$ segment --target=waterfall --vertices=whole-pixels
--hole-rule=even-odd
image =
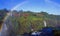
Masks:
[[[45,28],[47,25],[45,20],[43,21],[44,23]]]

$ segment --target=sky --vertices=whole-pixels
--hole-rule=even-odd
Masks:
[[[6,8],[12,10],[18,10],[31,11],[38,12],[42,11],[46,12],[50,14],[60,15],[60,0],[0,0],[0,9]]]

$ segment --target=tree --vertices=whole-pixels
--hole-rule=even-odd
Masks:
[[[41,11],[41,14],[45,15],[49,15],[47,14],[49,13]]]

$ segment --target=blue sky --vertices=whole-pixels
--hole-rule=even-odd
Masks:
[[[6,8],[9,9],[16,10],[14,9],[18,10],[22,10],[21,9],[25,11],[29,10],[32,11],[37,12],[44,11],[48,13],[53,14],[60,15],[60,0],[0,0],[0,9]]]

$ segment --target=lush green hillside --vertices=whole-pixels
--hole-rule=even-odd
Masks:
[[[48,27],[55,27],[57,26],[60,25],[59,21],[60,22],[60,19],[59,18],[60,18],[59,15],[51,15],[45,12],[41,12],[41,13],[33,13],[33,12],[22,12],[22,13],[19,12],[18,13],[13,14],[14,15],[13,18],[10,18],[13,24],[12,24],[16,32],[17,31],[17,33],[21,34],[25,32],[30,32],[32,28],[34,31],[42,29],[44,27],[44,23],[43,22],[45,20],[47,22],[47,25]],[[20,14],[19,16],[18,14]],[[15,15],[15,14],[17,14]],[[17,16],[16,15],[17,15]],[[59,23],[59,24],[58,24]],[[18,29],[18,30],[17,30]]]
[[[15,9],[13,12],[13,15],[9,17],[9,22],[7,22],[7,25],[10,26],[9,24],[11,24],[12,28],[13,31],[17,34],[23,34],[25,32],[30,32],[32,28],[34,31],[42,29],[44,26],[43,20],[44,21],[46,21],[47,25],[47,27],[53,27],[60,26],[60,15],[57,15],[49,14],[45,12],[36,13],[29,11],[18,11],[18,13]],[[7,11],[8,12],[5,8],[4,10],[0,10],[0,21],[2,21],[6,15]],[[0,23],[0,25],[1,25],[1,24]]]

